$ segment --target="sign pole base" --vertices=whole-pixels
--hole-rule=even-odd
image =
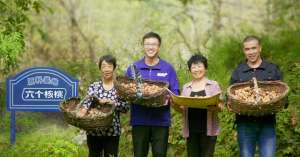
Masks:
[[[16,125],[15,116],[15,112],[13,109],[10,114],[10,143],[11,145],[15,145],[16,137]]]

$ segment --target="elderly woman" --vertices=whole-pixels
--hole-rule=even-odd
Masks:
[[[214,150],[217,137],[219,133],[219,129],[217,117],[217,111],[219,111],[219,107],[215,106],[207,108],[209,109],[187,108],[183,107],[178,104],[174,104],[174,108],[179,111],[183,113],[184,118],[183,135],[186,138],[187,146],[188,157],[213,157]],[[195,97],[200,96],[209,96],[217,94],[221,91],[219,86],[216,81],[210,80],[206,77],[207,67],[207,60],[204,56],[200,55],[193,55],[187,62],[190,73],[192,77],[192,80],[184,85],[183,88],[182,95],[185,96]]]
[[[98,64],[101,76],[101,79],[98,81],[93,83],[89,86],[87,94],[90,96],[94,96],[98,97],[100,103],[107,103],[105,102],[111,103],[115,105],[115,111],[113,115],[113,123],[111,127],[104,129],[98,129],[91,131],[87,131],[87,143],[89,150],[89,157],[102,157],[103,155],[106,157],[114,157],[118,156],[119,138],[121,133],[120,122],[120,112],[125,113],[129,110],[129,106],[124,102],[119,100],[116,94],[116,90],[114,87],[114,71],[116,67],[116,60],[113,56],[109,55],[103,55],[99,60]],[[78,116],[84,116],[87,112],[88,108],[91,104],[91,100],[89,100],[84,102],[83,107],[78,114]]]

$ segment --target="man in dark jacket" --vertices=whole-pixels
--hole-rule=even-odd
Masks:
[[[152,152],[153,157],[166,157],[167,147],[168,143],[169,129],[171,122],[170,107],[168,104],[162,107],[154,108],[143,106],[138,104],[134,104],[131,108],[131,117],[132,133],[134,152],[134,157],[147,157],[148,152],[149,148],[149,144],[151,144]],[[137,60],[134,64],[137,68],[143,79],[147,79],[160,81],[164,81],[169,83],[169,89],[174,93],[178,95],[179,93],[179,87],[177,78],[176,73],[172,65],[171,65],[162,59],[158,56],[159,50],[161,43],[161,38],[158,34],[153,32],[149,32],[143,36],[144,57],[138,61]],[[132,77],[131,67],[128,67],[126,75]]]
[[[257,117],[252,116],[236,115],[236,119],[238,136],[238,140],[240,151],[240,157],[254,157],[256,146],[258,144],[259,151],[260,157],[275,157],[276,147],[276,140],[275,125],[276,123],[275,114],[271,115],[268,115]],[[247,36],[243,41],[243,49],[246,59],[244,63],[239,64],[232,74],[231,79],[231,84],[243,82],[251,80],[254,76],[258,81],[265,81],[282,80],[282,75],[277,65],[268,62],[262,59],[261,54],[262,49],[259,38],[255,36]]]

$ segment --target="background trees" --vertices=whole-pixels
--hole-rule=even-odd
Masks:
[[[291,87],[289,98],[290,105],[288,109],[278,114],[277,119],[278,150],[276,156],[300,156],[300,128],[299,121],[300,83],[300,51],[299,41],[300,19],[299,2],[295,0],[282,1],[278,0],[251,0],[247,1],[229,0],[140,0],[136,1],[128,0],[90,0],[86,1],[78,0],[61,0],[55,1],[33,0],[0,0],[0,98],[2,117],[0,121],[0,130],[5,134],[0,134],[0,156],[34,156],[40,149],[47,156],[84,156],[87,148],[73,144],[72,139],[79,131],[58,122],[62,119],[53,118],[48,122],[50,114],[26,113],[19,113],[22,118],[18,119],[18,134],[17,147],[11,150],[8,146],[8,115],[4,108],[4,79],[25,68],[32,66],[52,66],[62,69],[80,80],[80,95],[84,96],[88,84],[99,78],[96,63],[99,56],[110,53],[118,57],[118,74],[122,75],[128,64],[142,56],[141,38],[143,34],[149,31],[156,31],[163,37],[162,44],[161,57],[173,63],[177,71],[181,85],[188,80],[186,61],[192,53],[200,52],[209,58],[209,77],[218,81],[224,90],[228,85],[230,75],[235,66],[243,59],[240,42],[246,34],[254,34],[262,37],[263,49],[263,57],[279,65],[284,74],[284,79]],[[219,137],[215,156],[237,156],[238,151],[234,126],[234,114],[225,111],[220,114],[222,129],[222,133]],[[181,117],[178,113],[172,112],[173,120],[170,135],[170,143],[169,156],[184,156],[185,149],[184,140],[181,136]],[[128,124],[128,114],[122,117],[124,135],[121,140],[121,156],[127,156],[131,153],[130,128]],[[36,143],[37,148],[30,151],[24,151],[28,146],[27,142]],[[50,143],[55,139],[62,139]]]

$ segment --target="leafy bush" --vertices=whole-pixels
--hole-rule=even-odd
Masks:
[[[13,32],[15,33],[5,34],[0,33],[0,72],[6,73],[17,64],[17,58],[23,51],[24,47],[24,43],[22,34],[18,32]]]
[[[11,146],[7,143],[2,143],[2,147],[0,146],[0,156],[15,157],[38,157],[36,156],[43,157],[79,157],[86,156],[87,152],[86,147],[77,145],[72,142],[72,137],[77,133],[77,129],[71,128],[65,129],[67,128],[57,127],[52,124],[43,123],[47,127],[43,128],[30,129],[31,133],[27,132],[26,133],[22,132],[17,134],[17,140],[15,146]],[[7,140],[0,140],[2,141],[8,141]]]

